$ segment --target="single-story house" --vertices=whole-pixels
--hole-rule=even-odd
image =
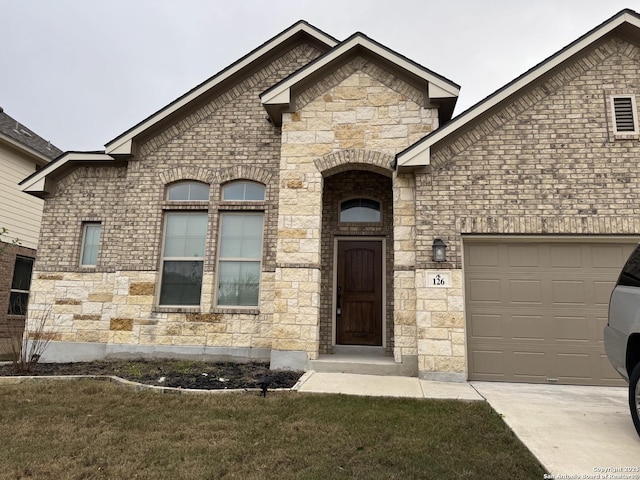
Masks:
[[[178,356],[269,360],[272,368],[325,369],[418,375],[424,379],[462,381],[469,379],[609,385],[620,381],[603,354],[602,337],[610,291],[627,256],[640,237],[640,135],[637,102],[640,91],[640,15],[625,9],[453,119],[459,85],[358,32],[341,42],[302,20],[106,144],[104,152],[68,152],[20,183],[24,191],[45,199],[44,216],[30,304],[33,313],[52,307],[57,325],[46,358],[62,361],[138,356]]]

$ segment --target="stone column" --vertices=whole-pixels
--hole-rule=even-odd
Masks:
[[[415,199],[415,180],[412,174],[395,174],[394,179],[393,197],[394,205],[394,348],[394,355],[396,362],[416,361],[417,354],[416,299],[415,268],[416,254],[415,232],[416,228]]]
[[[317,358],[319,347],[320,280],[320,243],[322,204],[322,177],[313,162],[318,153],[327,153],[324,149],[318,151],[316,131],[307,131],[299,114],[283,114],[278,230],[276,261],[271,369],[285,368],[306,369],[308,360]]]

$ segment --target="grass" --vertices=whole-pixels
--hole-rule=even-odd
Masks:
[[[106,382],[82,380],[0,386],[0,478],[154,478],[322,479],[360,478],[375,479],[437,478],[442,479],[541,479],[545,470],[485,402],[399,399],[289,393],[269,394],[266,399],[253,394],[174,395],[132,390]]]

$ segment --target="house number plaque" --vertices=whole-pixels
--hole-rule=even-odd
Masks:
[[[447,271],[428,271],[427,274],[426,287],[435,288],[451,288],[452,284],[451,273]]]

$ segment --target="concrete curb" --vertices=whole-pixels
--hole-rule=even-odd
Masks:
[[[299,391],[299,390],[309,379],[315,372],[314,370],[309,370],[302,375],[291,389],[293,391]]]

